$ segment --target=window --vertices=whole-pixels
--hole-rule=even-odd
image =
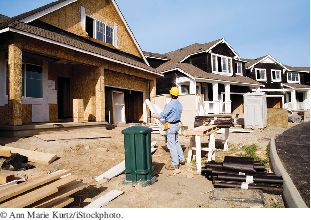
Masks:
[[[281,82],[281,78],[282,80],[281,75],[281,70],[276,70],[272,69],[271,72],[271,78],[273,82]]]
[[[181,85],[181,94],[189,94],[190,88],[189,90],[189,85]]]
[[[258,81],[266,81],[266,69],[255,69],[256,79]]]
[[[113,28],[109,26],[106,26],[106,43],[113,44]]]
[[[105,24],[99,21],[96,21],[96,39],[100,40],[105,42]]]
[[[287,79],[288,83],[300,83],[300,79],[299,74],[298,72],[288,72],[287,75]]]
[[[212,55],[212,72],[217,72],[218,71],[217,66],[217,59],[216,55]]]
[[[221,73],[232,73],[232,58],[231,58],[224,56],[212,54],[212,72]]]
[[[236,71],[237,75],[243,75],[242,70],[242,63],[238,62],[236,64]]]
[[[42,67],[40,66],[29,64],[23,64],[22,67],[22,96],[26,97],[37,98],[43,98],[43,86],[42,71]],[[7,67],[6,74],[6,80],[7,78],[6,87],[6,93],[8,96],[8,69]]]
[[[113,44],[114,34],[114,27],[106,25],[105,23],[94,19],[88,16],[86,16],[85,25],[86,25],[85,29],[89,36],[98,40],[111,44]]]

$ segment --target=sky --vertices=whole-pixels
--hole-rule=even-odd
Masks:
[[[164,53],[195,43],[206,43],[220,38],[224,38],[242,58],[254,58],[269,54],[282,63],[294,66],[310,66],[310,0],[191,0],[116,0],[123,14],[142,50],[160,53]],[[9,16],[14,16],[21,13],[54,1],[55,0],[0,0],[0,13]]]

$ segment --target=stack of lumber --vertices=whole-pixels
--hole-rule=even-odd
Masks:
[[[183,133],[184,136],[205,136],[217,131],[218,130],[217,126],[213,125],[208,125],[210,126],[202,126],[196,127],[193,129],[185,130]]]
[[[9,157],[13,154],[19,154],[24,156],[28,158],[28,161],[45,165],[47,165],[51,163],[57,159],[59,157],[55,154],[53,154],[35,151],[18,148],[9,147],[5,146],[1,146],[0,149],[0,157]]]
[[[53,173],[27,180],[27,181],[17,185],[11,185],[3,189],[0,188],[0,208],[25,208],[23,207],[32,208],[61,208],[66,206],[73,202],[75,198],[69,197],[73,194],[85,188],[85,184],[80,181],[78,181],[76,176],[70,174],[69,171],[64,170],[60,170]]]
[[[194,127],[198,127],[204,125],[215,125],[219,128],[228,128],[233,127],[233,119],[231,114],[209,114],[211,115],[203,116],[196,116],[195,118]]]
[[[212,162],[208,162],[202,170],[202,174],[212,181],[215,188],[230,188],[253,189],[257,189],[261,190],[266,193],[275,194],[283,194],[283,180],[282,176],[278,176],[272,173],[267,173],[266,169],[260,162],[256,161],[252,158],[244,157],[236,157],[226,156],[223,163]]]

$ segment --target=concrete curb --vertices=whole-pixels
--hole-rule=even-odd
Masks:
[[[283,186],[283,196],[285,200],[286,204],[289,208],[308,208],[304,201],[300,195],[300,194],[289,175],[283,165],[277,153],[275,142],[275,138],[271,138],[270,145],[270,160],[274,171],[277,175],[281,175],[282,176],[284,181]]]

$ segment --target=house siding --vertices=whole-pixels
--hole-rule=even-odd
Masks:
[[[273,63],[259,63],[255,65],[252,71],[249,70],[248,72],[248,76],[253,79],[256,80],[255,69],[258,68],[262,69],[266,69],[266,75],[267,81],[258,81],[261,83],[264,85],[265,85],[265,89],[281,89],[281,83],[287,82],[286,75],[287,77],[287,75],[283,73],[283,68],[279,64]],[[282,74],[281,82],[274,82],[272,81],[271,72],[272,69],[279,70],[281,70],[281,76]]]
[[[113,26],[115,22],[118,26],[118,49],[124,52],[134,55],[138,57],[143,58],[135,44],[135,43],[126,28],[111,0],[80,0],[75,2],[49,14],[42,17],[39,20],[64,30],[75,34],[81,36],[88,38],[87,33],[83,29],[81,25],[81,17],[80,10],[81,6],[85,7],[87,15],[99,20],[110,26]]]
[[[168,94],[171,87],[176,86],[176,80],[178,73],[177,71],[173,71],[164,74],[164,78],[158,78],[156,82],[157,87],[156,94],[159,95],[164,94]]]

